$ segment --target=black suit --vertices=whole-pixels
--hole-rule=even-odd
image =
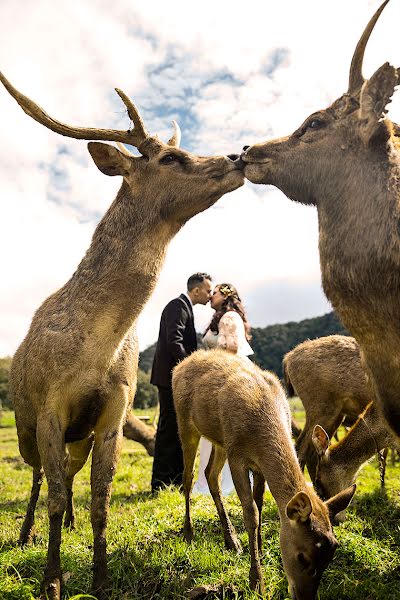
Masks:
[[[170,483],[181,484],[183,471],[183,457],[178,432],[175,410],[173,402],[171,382],[173,368],[177,363],[197,349],[197,342],[191,301],[183,294],[182,294],[167,304],[162,313],[161,317],[159,334],[152,368],[151,383],[157,386],[159,393],[160,413],[156,437],[152,479],[152,489],[155,490]]]

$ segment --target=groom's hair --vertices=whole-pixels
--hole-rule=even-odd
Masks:
[[[205,279],[212,280],[212,278],[208,273],[202,272],[198,272],[190,276],[187,282],[187,291],[190,291],[201,284]]]

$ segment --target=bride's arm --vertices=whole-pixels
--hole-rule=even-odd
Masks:
[[[243,337],[244,329],[243,322],[239,314],[234,311],[229,311],[221,317],[218,327],[219,328],[218,343],[218,347],[221,347],[233,353],[237,353],[239,346],[239,340]]]

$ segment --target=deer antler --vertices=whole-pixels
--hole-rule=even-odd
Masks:
[[[168,141],[168,145],[176,147],[180,147],[181,136],[181,132],[180,128],[178,124],[175,120],[172,121],[174,129],[174,132],[172,136]]]
[[[134,124],[134,129],[126,131],[107,129],[76,127],[70,126],[52,118],[41,107],[14,88],[4,75],[0,71],[0,80],[13,98],[17,101],[26,114],[46,127],[59,134],[77,139],[111,141],[117,141],[127,143],[138,147],[147,139],[148,135],[144,127],[143,121],[137,109],[131,99],[123,92],[116,88],[116,91],[126,106],[129,116]]]
[[[385,0],[381,6],[377,10],[366,27],[357,45],[353,56],[350,69],[349,80],[348,94],[353,95],[359,92],[365,80],[362,74],[362,67],[365,49],[371,33],[379,17],[389,0]]]

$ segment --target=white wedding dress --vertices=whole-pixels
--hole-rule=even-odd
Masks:
[[[254,353],[246,338],[244,324],[239,314],[235,311],[227,311],[221,318],[219,324],[219,333],[216,334],[208,330],[203,338],[204,345],[207,349],[211,349],[219,347],[233,351],[240,356],[248,356]],[[206,494],[210,494],[205,474],[205,469],[208,463],[211,452],[212,446],[210,441],[203,437],[200,439],[200,458],[198,478],[193,487],[193,493]],[[224,496],[228,495],[235,490],[228,462],[226,462],[221,473],[221,489]]]

